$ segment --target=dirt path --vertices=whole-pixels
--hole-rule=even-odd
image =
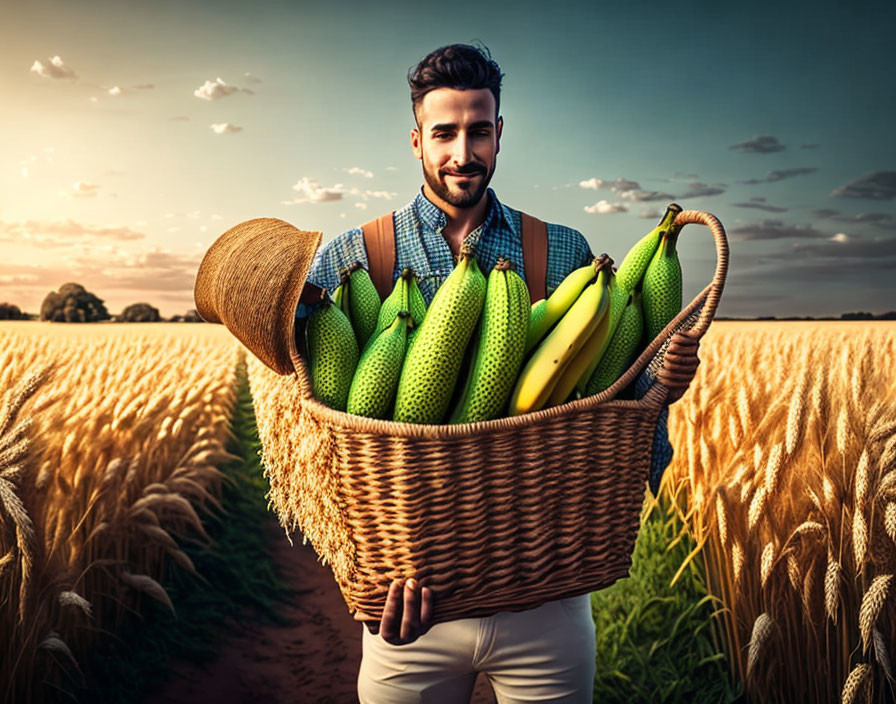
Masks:
[[[223,704],[250,702],[254,704],[348,704],[357,702],[356,685],[361,658],[361,625],[351,617],[329,568],[320,564],[310,545],[302,545],[300,536],[291,547],[273,516],[269,516],[266,524],[275,558],[283,577],[292,588],[303,591],[286,611],[289,622],[286,626],[254,624],[248,614],[243,622],[229,624],[227,637],[217,645],[220,656],[206,667],[183,662],[173,664],[171,678],[156,691],[147,694],[145,704],[191,704],[208,701]],[[470,704],[492,704],[496,700],[486,678],[480,674]]]

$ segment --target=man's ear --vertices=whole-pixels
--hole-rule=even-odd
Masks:
[[[500,150],[500,140],[503,127],[503,116],[499,116],[498,118],[496,130],[496,155]]]
[[[422,157],[421,135],[417,128],[412,128],[410,132],[411,143],[413,156],[420,161]]]

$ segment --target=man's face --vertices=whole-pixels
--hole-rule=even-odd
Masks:
[[[416,158],[422,160],[425,181],[434,194],[446,203],[459,208],[471,208],[479,202],[485,193],[495,169],[503,118],[495,125],[495,99],[489,89],[461,90],[450,88],[438,88],[425,95],[418,109],[420,129],[411,129],[412,148]]]

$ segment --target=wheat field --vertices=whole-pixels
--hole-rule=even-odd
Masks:
[[[27,321],[0,323],[0,601],[0,665],[1,701],[42,701],[50,688],[63,688],[79,671],[78,663],[96,638],[110,637],[126,612],[139,609],[140,598],[154,598],[175,609],[161,583],[172,564],[194,572],[190,558],[180,549],[183,541],[207,542],[201,516],[219,504],[222,475],[217,465],[235,458],[226,452],[227,426],[235,399],[235,369],[242,348],[223,326],[183,324],[56,324]]]
[[[699,372],[685,396],[670,408],[669,427],[675,454],[663,480],[659,499],[697,542],[688,560],[697,560],[717,601],[715,622],[731,666],[751,702],[894,701],[893,647],[896,642],[896,442],[896,324],[888,322],[726,322],[714,322],[701,342]]]
[[[716,602],[714,630],[734,676],[743,683],[749,702],[893,701],[893,651],[896,633],[896,376],[890,363],[896,354],[896,322],[716,322],[701,341],[698,375],[683,398],[670,407],[669,432],[675,455],[663,479],[658,503],[695,539],[696,548],[678,570],[700,569]],[[245,351],[223,326],[172,324],[66,325],[28,322],[0,324],[0,591],[2,595],[0,675],[6,701],[41,701],[40,682],[61,687],[89,646],[147,597],[174,607],[161,584],[172,565],[194,569],[180,544],[207,539],[200,516],[218,504],[227,427],[233,405],[235,366]],[[249,376],[263,435],[286,416],[296,399],[295,379],[275,376],[248,354]],[[285,433],[282,442],[319,442]],[[296,488],[272,486],[270,497]]]

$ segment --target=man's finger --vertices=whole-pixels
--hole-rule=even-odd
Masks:
[[[434,598],[431,590],[427,587],[422,587],[422,594],[421,622],[424,627],[428,627],[432,619],[434,604]]]
[[[413,580],[408,580],[404,587],[404,612],[401,627],[400,636],[403,641],[413,641],[418,635],[420,624],[420,614],[419,595],[417,589],[412,588],[415,583]]]
[[[401,589],[403,580],[397,579],[391,583],[381,621],[381,625],[380,630],[383,638],[387,641],[398,637],[399,633],[399,627],[402,616],[402,608]]]

